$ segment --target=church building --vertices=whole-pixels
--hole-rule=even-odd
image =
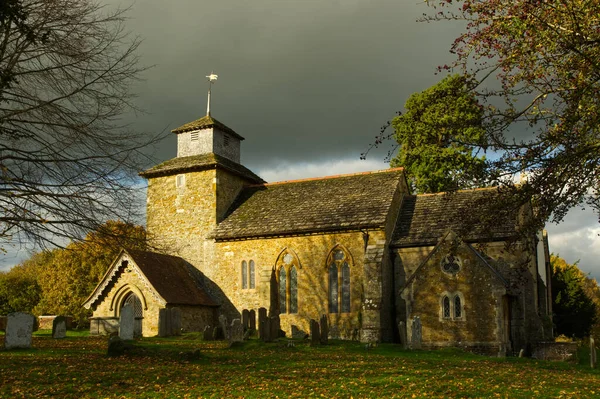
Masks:
[[[488,228],[479,225],[473,210],[483,207],[496,192],[494,188],[412,196],[401,168],[300,180],[268,183],[240,163],[242,136],[208,115],[173,130],[177,137],[177,157],[139,173],[147,180],[147,234],[155,252],[122,250],[84,305],[93,310],[91,333],[102,334],[116,329],[121,307],[131,303],[135,308],[137,333],[148,337],[158,334],[159,309],[179,307],[184,331],[201,331],[207,326],[215,326],[221,314],[229,319],[240,318],[243,310],[278,307],[281,328],[290,336],[292,325],[309,332],[309,321],[327,315],[331,338],[358,339],[364,342],[399,342],[399,322],[404,322],[410,341],[411,327],[418,317],[422,326],[422,345],[426,348],[457,346],[484,353],[509,354],[552,336],[549,255],[545,234],[523,238],[515,231],[525,209]]]

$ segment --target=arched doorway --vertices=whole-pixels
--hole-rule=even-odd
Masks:
[[[121,308],[126,305],[130,305],[133,307],[134,311],[135,324],[134,325],[134,336],[142,336],[142,329],[143,309],[141,301],[135,293],[131,292],[126,295],[122,303]]]

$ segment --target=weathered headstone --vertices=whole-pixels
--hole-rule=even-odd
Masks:
[[[213,340],[222,340],[224,339],[224,335],[222,327],[219,326],[215,326],[213,330]]]
[[[326,315],[322,315],[321,319],[320,320],[320,341],[321,345],[327,345],[328,343],[328,337],[329,333],[328,322]]]
[[[272,331],[272,318],[268,317],[262,322],[260,327],[263,333],[261,340],[264,342],[272,342],[273,340]]]
[[[227,322],[227,317],[224,315],[220,315],[219,318],[219,324],[222,330],[224,338],[227,340],[229,339],[229,326]]]
[[[269,331],[270,339],[271,341],[277,339],[279,336],[280,325],[280,321],[279,316],[273,316],[268,318],[270,322],[269,324],[270,332]]]
[[[596,358],[597,356],[595,342],[594,338],[590,336],[590,364],[591,368],[595,368],[596,366]]]
[[[158,336],[161,337],[165,337],[169,335],[169,309],[165,308],[161,308],[160,310],[159,308],[158,327]]]
[[[248,330],[249,328],[249,313],[248,309],[243,309],[242,312],[242,326],[244,330]]]
[[[210,326],[207,325],[204,329],[203,334],[203,340],[205,341],[209,341],[213,340],[213,333]]]
[[[4,345],[6,349],[29,348],[31,347],[32,339],[32,334],[36,320],[35,316],[28,313],[20,312],[7,314],[7,323],[4,340]]]
[[[310,321],[310,345],[313,346],[318,346],[320,343],[320,333],[319,324],[316,320],[312,319]]]
[[[56,339],[66,338],[67,325],[67,321],[65,317],[61,316],[58,316],[53,319],[52,330],[52,337]]]
[[[243,340],[244,334],[244,330],[240,319],[234,319],[232,322],[230,327],[229,340],[230,343],[237,342],[242,342]]]
[[[267,316],[267,312],[266,308],[259,308],[258,310],[258,314],[259,338],[263,339],[264,342],[263,336],[264,336],[266,332],[265,331]]]
[[[406,324],[405,322],[401,321],[398,324],[398,328],[400,340],[400,343],[403,349],[408,349],[407,333]]]
[[[421,349],[422,347],[422,327],[420,319],[421,318],[417,316],[413,318],[411,332],[412,332],[411,337],[411,348],[414,349]]]
[[[133,340],[134,336],[134,328],[135,322],[133,305],[127,304],[121,308],[121,312],[119,322],[119,337],[123,340]]]
[[[181,334],[181,311],[179,308],[175,307],[170,309],[171,329],[171,335],[176,336],[182,335]]]
[[[525,350],[523,349],[522,348],[519,352],[518,358],[519,356],[519,358],[523,358],[524,356]]]
[[[249,329],[254,330],[256,330],[256,311],[254,310],[250,310],[249,313]]]

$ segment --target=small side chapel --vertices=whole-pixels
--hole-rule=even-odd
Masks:
[[[358,339],[364,342],[399,342],[399,322],[405,323],[409,342],[412,323],[419,316],[422,327],[422,345],[426,348],[457,346],[484,353],[509,354],[552,336],[549,254],[545,233],[526,238],[517,237],[518,214],[486,229],[469,216],[471,210],[485,205],[496,189],[482,189],[425,195],[411,195],[401,168],[309,179],[267,183],[240,163],[240,153],[243,137],[208,114],[171,131],[177,135],[177,157],[139,173],[148,180],[147,203],[147,236],[162,253],[122,250],[84,305],[93,310],[91,333],[108,333],[117,328],[121,307],[134,304],[137,334],[151,336],[158,334],[158,316],[160,308],[179,307],[184,331],[201,331],[207,326],[215,326],[221,314],[230,320],[241,317],[242,309],[255,310],[277,303],[282,328],[289,336],[292,325],[308,332],[310,319],[328,318],[331,338]]]

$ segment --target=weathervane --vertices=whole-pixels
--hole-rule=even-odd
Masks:
[[[210,116],[210,107],[211,93],[211,89],[213,82],[217,80],[218,77],[219,76],[213,73],[215,72],[211,72],[211,74],[207,76],[209,84],[208,94],[207,109],[207,116]]]

